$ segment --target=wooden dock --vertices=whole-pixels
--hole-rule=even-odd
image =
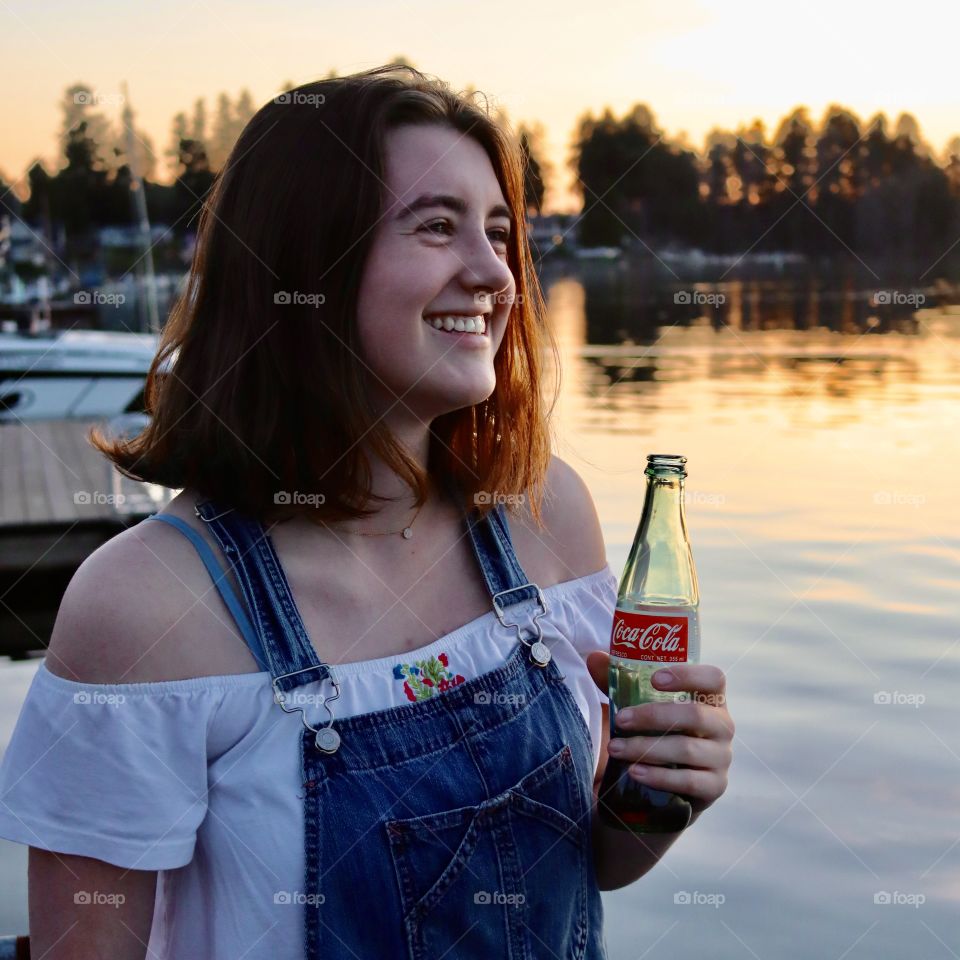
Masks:
[[[163,507],[177,492],[164,487],[128,480],[84,438],[95,419],[63,419],[0,423],[0,654],[19,656],[45,648],[63,592],[77,566],[103,542]]]

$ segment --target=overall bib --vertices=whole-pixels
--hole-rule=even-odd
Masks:
[[[196,508],[232,566],[251,613],[252,624],[232,593],[209,545],[177,517],[154,515],[183,531],[196,546],[263,670],[271,673],[275,701],[287,712],[299,711],[303,725],[299,740],[306,868],[301,899],[305,904],[305,957],[309,960],[409,960],[606,958],[602,908],[594,872],[591,836],[593,758],[590,732],[563,677],[540,638],[539,620],[548,608],[539,587],[528,582],[515,555],[502,505],[480,520],[461,507],[468,535],[500,625],[514,629],[518,643],[502,665],[421,701],[337,720],[338,669],[319,660],[307,635],[271,539],[262,524],[219,502],[205,501]],[[529,599],[537,602],[526,633],[506,615],[529,607]],[[316,682],[316,694],[298,698],[296,687]],[[312,726],[300,702],[312,704]]]

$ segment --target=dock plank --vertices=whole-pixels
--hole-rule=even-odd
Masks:
[[[54,515],[54,508],[47,495],[43,474],[43,463],[44,459],[58,456],[57,451],[47,446],[37,434],[32,423],[24,423],[20,425],[21,432],[21,464],[24,480],[24,503],[27,520],[31,522],[44,522]]]
[[[21,432],[17,424],[13,423],[0,424],[0,523],[19,522],[26,513],[22,497],[24,479],[22,475],[20,450]]]
[[[70,482],[67,465],[59,457],[47,456],[42,459],[43,473],[50,502],[54,505],[53,512],[62,516],[64,520],[80,519],[73,494],[73,486]],[[57,450],[58,438],[51,421],[37,421],[34,425],[35,432],[48,448]]]
[[[109,492],[107,462],[83,437],[92,421],[62,421],[57,422],[58,448],[64,451],[63,459],[68,461],[75,475],[71,495],[75,500],[77,515],[82,519],[98,519],[113,516],[115,512],[108,503],[98,502],[97,495]],[[85,500],[76,500],[76,496],[86,496]]]
[[[110,461],[86,440],[85,434],[95,420],[63,419],[3,424],[0,428],[0,528],[51,523],[68,524],[78,521],[127,522],[123,515],[131,510],[118,510],[114,495],[127,488],[128,500],[133,500],[133,512],[147,514],[159,507],[145,492],[146,485],[122,477]],[[144,494],[130,498],[139,489]]]

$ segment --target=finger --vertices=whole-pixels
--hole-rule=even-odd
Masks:
[[[733,722],[725,708],[713,707],[697,701],[682,702],[648,703],[617,710],[614,719],[615,728],[639,733],[657,731],[663,733],[682,733],[692,736],[721,740],[731,740],[734,732]]]
[[[636,736],[611,739],[608,746],[610,755],[625,761],[665,765],[674,764],[706,770],[728,770],[732,757],[732,751],[729,744],[707,739],[677,735],[659,737]]]
[[[725,694],[726,678],[724,672],[716,666],[705,664],[676,663],[652,673],[651,681],[656,689],[663,690],[699,692],[717,694]]]
[[[592,679],[604,695],[609,695],[609,662],[610,658],[609,654],[601,651],[592,651],[586,658],[587,667]]]
[[[634,765],[628,768],[629,776],[637,781],[656,789],[660,789],[679,794],[683,796],[711,803],[722,795],[727,785],[726,773],[683,768],[673,769],[666,767]]]

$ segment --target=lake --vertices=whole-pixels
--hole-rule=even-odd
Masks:
[[[738,727],[728,791],[644,879],[604,897],[611,960],[709,955],[714,960],[955,956],[960,940],[960,842],[955,811],[960,803],[960,736],[949,693],[960,680],[960,628],[956,612],[960,581],[960,511],[954,443],[960,409],[960,313],[954,298],[904,291],[810,282],[778,277],[699,284],[644,282],[644,273],[614,265],[544,272],[544,285],[563,360],[562,392],[556,411],[557,452],[582,475],[594,495],[613,569],[621,573],[639,519],[648,453],[679,453],[688,457],[687,517],[701,588],[702,659],[727,672],[729,707]],[[26,932],[26,847],[0,840],[0,870],[7,895],[0,900],[0,932]],[[32,660],[0,667],[0,743],[5,745],[36,665]]]

